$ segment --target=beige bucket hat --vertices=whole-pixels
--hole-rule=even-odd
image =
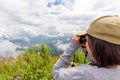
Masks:
[[[98,18],[92,22],[87,30],[88,31],[83,32],[79,32],[75,35],[79,35],[77,36],[88,34],[96,38],[106,41],[111,43],[118,44],[120,45],[120,17],[115,15],[116,16],[109,15],[107,16],[103,16]]]

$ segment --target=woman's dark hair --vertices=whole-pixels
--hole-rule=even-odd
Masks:
[[[120,45],[115,44],[111,43],[108,42],[97,38],[93,37],[89,35],[88,36],[88,44],[92,52],[93,56],[95,59],[97,63],[94,64],[97,65],[100,67],[105,67],[113,65],[120,65]]]

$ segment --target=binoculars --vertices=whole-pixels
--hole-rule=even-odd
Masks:
[[[86,35],[81,35],[79,41],[81,43],[85,43],[86,42],[86,38],[85,37]]]

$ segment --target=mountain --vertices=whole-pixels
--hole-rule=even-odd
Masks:
[[[10,41],[15,44],[21,46],[22,48],[31,46],[45,44],[52,48],[52,53],[51,51],[52,55],[53,55],[57,54],[59,50],[60,52],[62,50],[62,46],[61,48],[58,48],[59,44],[66,44],[69,40],[72,35],[73,34],[67,34],[63,36],[62,36],[58,34],[57,33],[57,37],[56,35],[51,35],[47,36],[43,35],[33,36],[25,36],[30,39],[28,40],[30,41],[25,41],[27,40],[20,38],[22,39],[11,39]],[[22,50],[21,47],[20,49],[16,49],[18,50]]]

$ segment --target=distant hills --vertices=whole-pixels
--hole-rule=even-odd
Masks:
[[[21,50],[25,48],[26,47],[38,45],[45,44],[52,48],[52,50],[51,54],[54,55],[60,51],[63,51],[61,50],[62,48],[63,47],[60,48],[58,47],[60,43],[62,44],[66,44],[69,40],[72,35],[73,34],[66,34],[62,36],[57,34],[57,36],[55,35],[51,35],[47,36],[43,35],[33,36],[25,36],[30,40],[26,41],[26,40],[21,38],[19,39],[11,39],[10,41],[15,44],[21,46],[21,48],[17,48],[17,50]]]

